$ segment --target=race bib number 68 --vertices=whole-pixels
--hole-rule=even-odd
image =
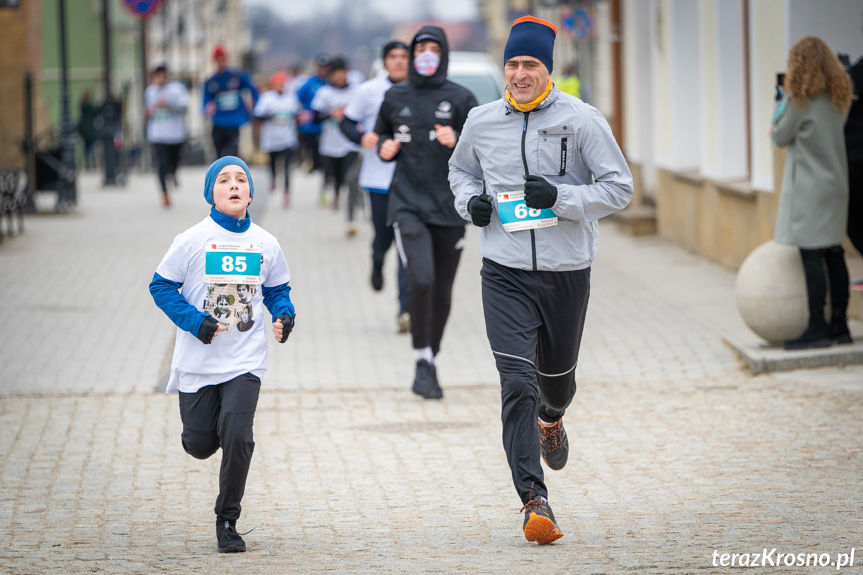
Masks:
[[[497,194],[499,218],[505,231],[510,232],[554,226],[558,225],[558,216],[550,209],[534,209],[527,206],[524,199],[524,191],[517,191],[501,192]]]

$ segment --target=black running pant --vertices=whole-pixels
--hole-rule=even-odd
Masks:
[[[465,231],[463,226],[449,227],[429,225],[413,218],[404,218],[397,221],[394,227],[400,256],[407,270],[409,282],[408,310],[410,314],[413,349],[431,347],[433,354],[438,355],[445,326],[450,312],[452,297],[452,288],[461,255]]]
[[[374,232],[374,236],[372,244],[372,262],[373,268],[383,268],[386,253],[394,241],[394,231],[392,226],[387,223],[388,199],[388,194],[370,191],[368,195],[370,200],[371,213]],[[399,314],[404,313],[408,307],[408,296],[409,290],[407,273],[402,258],[398,257],[398,273],[397,274],[398,288]]]
[[[218,127],[214,126],[212,129],[212,137],[217,159],[226,156],[239,156],[238,150],[240,130],[239,128]]]
[[[531,497],[548,495],[541,464],[538,417],[551,424],[562,418],[576,392],[575,372],[587,309],[590,287],[590,269],[560,272],[515,270],[483,258],[482,276],[482,296],[487,335],[496,362],[501,384],[503,442],[516,490],[525,504]]]
[[[167,194],[167,174],[175,175],[179,164],[182,143],[171,144],[161,143],[154,143],[153,148],[155,153],[157,164],[158,176],[162,192]]]
[[[310,133],[305,133],[299,132],[298,137],[300,148],[300,153],[303,159],[310,158],[312,162],[312,168],[314,172],[322,169],[322,162],[319,149],[320,134]]]
[[[261,380],[252,374],[246,373],[222,384],[207,386],[194,393],[179,393],[180,414],[183,424],[182,443],[186,452],[198,459],[207,459],[221,447],[223,452],[219,480],[219,493],[214,509],[218,520],[236,521],[240,517],[242,500],[249,468],[254,449],[253,424],[260,388]]]
[[[333,179],[334,185],[334,197],[338,200],[341,188],[346,181],[347,176],[350,169],[358,156],[358,152],[351,152],[343,157],[321,156],[325,171],[328,177]]]
[[[290,170],[293,151],[292,147],[284,150],[273,152],[269,152],[270,162],[271,181],[273,185],[273,188],[275,188],[277,173],[277,164],[282,163],[284,170],[284,191],[288,192],[290,188]]]

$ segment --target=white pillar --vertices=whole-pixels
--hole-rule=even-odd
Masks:
[[[701,103],[699,120],[700,130],[700,170],[702,175],[710,179],[730,181],[748,178],[746,141],[747,135],[745,100],[745,82],[743,12],[743,0],[700,0],[698,4],[699,51],[698,64],[699,88]]]
[[[641,166],[642,180],[645,195],[655,197],[654,137],[652,129],[654,72],[652,55],[654,19],[655,11],[654,2],[641,0],[624,0],[622,8],[622,33],[624,109],[624,134],[626,159]]]
[[[656,160],[659,167],[676,171],[698,171],[700,158],[699,106],[698,71],[697,4],[688,0],[657,0],[655,13],[656,29],[653,53],[655,62],[656,80],[654,87],[654,131],[656,144]]]
[[[775,104],[775,94],[776,74],[785,70],[787,59],[788,1],[784,0],[759,0],[749,2],[750,87],[751,184],[754,189],[762,191],[773,191],[774,186],[773,169],[773,145],[769,135]]]

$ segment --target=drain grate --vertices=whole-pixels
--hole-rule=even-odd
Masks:
[[[374,424],[355,426],[351,427],[352,430],[379,433],[394,433],[398,434],[419,432],[417,433],[425,433],[453,429],[461,429],[477,427],[476,422],[453,422],[418,421],[414,422],[406,422]]]

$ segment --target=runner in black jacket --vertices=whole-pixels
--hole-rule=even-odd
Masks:
[[[452,287],[463,244],[465,222],[454,208],[448,177],[448,162],[470,109],[477,105],[476,97],[465,88],[446,79],[449,49],[444,30],[427,25],[421,29],[411,43],[410,53],[412,58],[408,81],[394,85],[386,94],[380,110],[375,131],[380,135],[379,154],[385,161],[398,160],[390,191],[388,219],[394,227],[400,256],[408,272],[410,294],[408,308],[410,314],[413,346],[417,353],[416,375],[413,385],[414,392],[428,399],[442,398],[434,364],[450,309]]]

